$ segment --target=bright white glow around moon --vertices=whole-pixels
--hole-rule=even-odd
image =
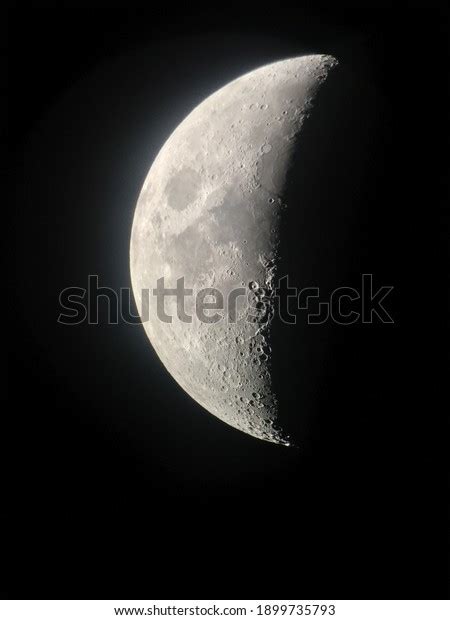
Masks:
[[[272,389],[270,331],[273,314],[269,311],[278,255],[280,219],[286,206],[283,201],[286,177],[294,149],[301,145],[301,132],[319,86],[336,62],[331,56],[312,55],[280,61],[257,69],[231,82],[207,98],[188,115],[167,140],[154,162],[144,183],[135,211],[130,248],[130,265],[133,289],[138,309],[142,308],[142,290],[150,290],[149,318],[143,317],[145,330],[152,345],[167,369],[183,389],[204,408],[228,424],[257,438],[288,445],[289,439],[277,423],[277,398]],[[195,314],[195,295],[204,288],[216,288],[227,298],[232,290],[242,288],[255,298],[251,308],[245,297],[238,297],[236,319],[230,322],[230,309],[225,307],[218,322],[204,322]],[[184,286],[193,290],[193,296],[185,298],[186,313],[192,315],[192,323],[178,319],[175,295],[165,297],[165,307],[173,322],[162,322],[157,315],[157,301],[152,291],[163,276],[165,288],[175,289],[179,278],[184,277]]]

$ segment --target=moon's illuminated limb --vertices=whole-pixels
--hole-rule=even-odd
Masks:
[[[331,56],[313,55],[284,60],[257,69],[231,82],[207,98],[188,115],[167,140],[154,162],[144,183],[135,211],[130,250],[131,277],[137,306],[141,309],[141,290],[154,289],[159,278],[165,277],[165,287],[176,288],[177,278],[185,277],[185,286],[197,292],[206,287],[218,288],[225,297],[231,289],[255,283],[270,293],[277,261],[278,229],[286,175],[294,148],[318,87],[336,61]],[[192,323],[181,322],[177,317],[175,297],[167,297],[166,307],[172,316],[172,323],[161,322],[156,315],[156,299],[150,294],[149,320],[143,323],[148,336],[164,365],[186,392],[206,409],[230,425],[258,438],[289,445],[289,441],[277,425],[277,400],[271,388],[270,357],[270,322],[249,322],[249,309],[242,299],[238,307],[237,322],[231,323],[225,319],[214,324],[203,323],[194,315],[192,298],[187,300],[186,307],[194,317]]]

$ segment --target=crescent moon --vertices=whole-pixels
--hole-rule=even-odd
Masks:
[[[301,132],[319,87],[337,61],[328,55],[310,55],[281,61],[261,67],[234,80],[207,98],[188,115],[169,137],[153,163],[142,188],[135,211],[130,246],[130,268],[134,295],[148,338],[162,362],[181,387],[206,410],[233,427],[260,439],[284,445],[292,443],[277,421],[277,396],[272,389],[270,331],[274,315],[273,301],[279,242],[279,221],[286,206],[283,201],[286,177],[294,150],[301,141]],[[168,294],[163,298],[165,315],[172,321],[161,320],[161,310],[158,306],[157,281],[162,278],[166,289],[176,289],[178,280],[184,277],[184,287],[193,293],[184,297],[184,314],[180,319],[175,294]],[[199,294],[216,308],[198,315]],[[211,293],[205,295],[204,289],[217,289],[224,299],[223,310]],[[246,292],[234,298],[238,288]]]

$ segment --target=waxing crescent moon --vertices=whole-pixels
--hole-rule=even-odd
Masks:
[[[278,425],[277,396],[272,389],[270,329],[274,314],[272,301],[279,243],[279,223],[286,206],[283,201],[286,177],[295,147],[301,147],[301,130],[308,117],[318,88],[337,61],[328,55],[311,55],[284,60],[261,67],[234,80],[208,97],[189,114],[169,137],[153,163],[142,188],[135,211],[130,246],[130,268],[134,295],[148,338],[164,365],[183,389],[205,409],[233,427],[261,439],[290,446],[290,439]],[[173,318],[169,324],[158,317],[156,297],[152,293],[163,276],[165,288],[175,289],[179,278],[184,278],[184,286],[193,291],[193,295],[185,298],[185,313],[193,317],[191,323],[178,319],[176,298],[172,295],[165,297],[165,313]],[[225,299],[221,321],[206,322],[195,313],[196,296],[201,289],[218,289]],[[234,313],[227,304],[230,292],[240,288],[249,294],[236,299]],[[149,290],[148,317],[145,294]]]

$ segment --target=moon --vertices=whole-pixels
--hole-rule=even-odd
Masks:
[[[227,84],[207,98],[186,117],[169,137],[157,156],[145,180],[135,209],[130,246],[130,268],[133,291],[147,336],[165,367],[183,389],[206,410],[227,424],[254,437],[283,445],[291,445],[292,441],[278,422],[278,402],[272,386],[271,363],[271,325],[276,314],[274,301],[275,281],[280,242],[279,228],[284,209],[290,209],[283,201],[287,175],[294,150],[301,147],[301,134],[319,87],[337,61],[329,55],[309,55],[284,60],[260,67]],[[164,314],[172,320],[162,320],[155,289],[163,277],[165,289],[176,289],[180,277],[193,293],[184,296],[184,315],[178,316],[177,298],[173,293],[164,296]],[[211,308],[198,311],[199,298]]]

